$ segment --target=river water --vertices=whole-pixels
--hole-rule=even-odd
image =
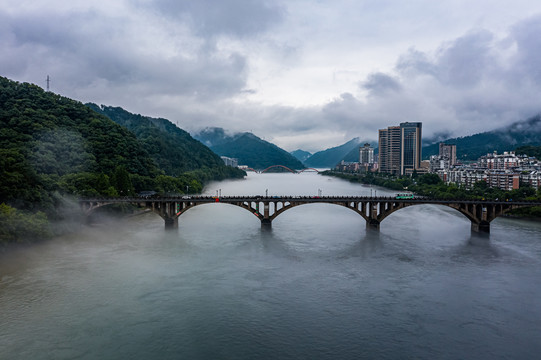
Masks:
[[[468,359],[535,359],[541,354],[541,223],[499,217],[492,223],[490,236],[471,234],[469,221],[458,212],[441,206],[418,205],[398,211],[382,221],[380,232],[366,229],[364,220],[353,211],[331,204],[309,204],[290,209],[275,219],[271,230],[262,230],[258,219],[244,209],[220,203],[197,206],[180,217],[179,232],[164,231],[163,219],[151,213],[121,221],[82,227],[81,232],[0,254],[0,359]],[[250,174],[247,179],[209,184],[206,194],[237,195],[349,195],[392,194],[384,189],[364,186],[314,174]]]

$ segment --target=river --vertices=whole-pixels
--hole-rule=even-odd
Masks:
[[[0,254],[0,359],[418,359],[535,359],[541,354],[541,223],[499,217],[492,223],[490,236],[471,233],[469,221],[457,211],[441,206],[428,205],[412,206],[394,213],[382,222],[380,231],[366,230],[364,220],[352,210],[329,204],[309,204],[290,209],[274,219],[271,230],[262,230],[258,219],[244,209],[219,203],[197,206],[180,217],[178,231],[164,231],[163,219],[150,213],[116,222],[84,227],[75,235],[68,235]],[[208,184],[204,191],[210,195],[310,195],[385,195],[391,192],[313,173],[291,174],[250,174],[246,179]]]

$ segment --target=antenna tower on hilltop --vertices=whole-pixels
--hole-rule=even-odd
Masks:
[[[47,86],[47,92],[49,92],[50,78],[48,74],[47,76],[47,80],[46,78]]]

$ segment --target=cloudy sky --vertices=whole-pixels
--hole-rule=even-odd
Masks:
[[[364,140],[377,140],[377,129],[407,121],[422,121],[424,137],[466,135],[496,128],[541,113],[541,1],[523,0],[268,0],[69,0],[0,0],[0,75],[21,82],[32,82],[45,88],[47,75],[51,76],[51,91],[82,101],[122,107],[131,112],[170,119],[184,129],[192,132],[207,126],[218,126],[233,131],[249,131],[290,151],[298,148],[315,151],[338,145],[356,136]]]

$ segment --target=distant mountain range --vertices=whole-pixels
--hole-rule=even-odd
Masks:
[[[300,149],[298,149],[289,153],[292,155],[300,161],[303,162],[307,159],[312,155],[311,153]]]
[[[359,138],[355,138],[342,145],[317,152],[304,161],[304,164],[309,167],[322,168],[332,168],[343,160],[348,161],[359,161],[358,149],[361,142]],[[352,154],[356,152],[357,156],[351,160],[346,160],[346,158],[352,158]]]
[[[210,127],[192,135],[197,139],[207,146],[218,155],[225,156],[238,159],[239,165],[245,165],[257,169],[264,169],[273,165],[282,165],[294,169],[301,169],[305,167],[298,159],[286,151],[273,144],[261,139],[253,134],[248,132],[229,134],[222,128]]]
[[[499,153],[506,151],[512,151],[521,146],[532,145],[537,146],[541,145],[541,116],[538,115],[526,120],[516,122],[508,126],[495,130],[458,138],[452,138],[424,146],[422,150],[423,154],[423,158],[427,159],[432,155],[437,155],[439,151],[439,143],[444,142],[450,144],[455,144],[457,148],[457,158],[461,160],[471,161],[476,160],[481,156],[496,151]]]

